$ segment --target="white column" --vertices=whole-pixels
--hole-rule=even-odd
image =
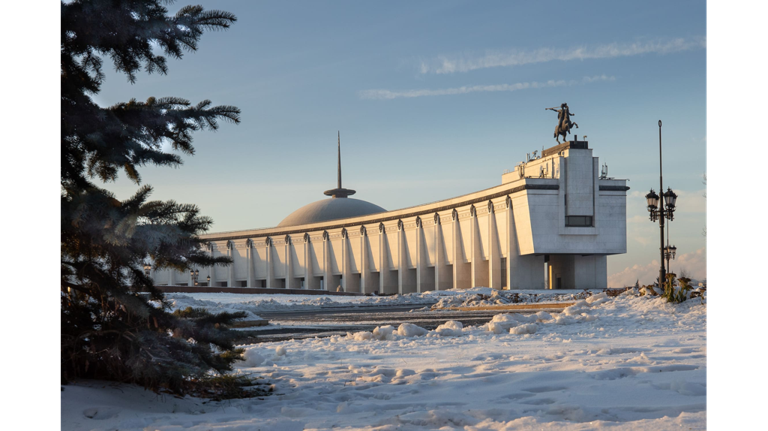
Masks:
[[[350,253],[348,241],[348,233],[344,227],[342,230],[341,250],[342,248],[341,269],[341,273],[342,275],[340,284],[344,292],[349,292],[349,287],[350,265],[349,260],[350,258],[349,253]]]
[[[501,289],[501,253],[498,235],[498,230],[496,222],[495,210],[492,202],[490,200],[488,206],[489,216],[488,230],[489,246],[489,287],[496,289]]]
[[[277,286],[275,281],[273,263],[274,260],[272,254],[272,241],[270,237],[267,237],[265,241],[266,252],[267,264],[267,278],[266,282],[267,288],[273,288]]]
[[[324,230],[323,237],[323,271],[324,289],[328,291],[335,291],[336,286],[330,286],[332,279],[330,260],[330,253],[329,249],[330,245],[330,240],[328,232]]]
[[[247,269],[248,270],[246,286],[250,288],[254,287],[254,280],[255,280],[253,256],[253,242],[251,239],[247,239],[246,242]]]
[[[169,280],[168,285],[170,286],[174,286],[175,284],[175,274],[176,270],[174,268],[170,268],[168,269],[169,273]]]
[[[292,241],[289,235],[286,235],[285,240],[285,262],[285,288],[288,289],[296,288],[295,283],[294,272],[293,268],[292,245]]]
[[[459,239],[459,223],[457,210],[454,209],[452,215],[452,224],[453,258],[453,279],[452,288],[454,289],[458,288],[458,282],[460,267],[463,263],[461,257],[460,246],[461,248],[461,242]]]
[[[397,266],[398,276],[398,293],[402,295],[404,293],[403,288],[405,273],[407,269],[405,254],[404,227],[402,220],[398,220],[397,232],[396,236],[397,238],[397,242],[398,258],[396,263],[394,262]]]
[[[594,256],[595,262],[595,289],[607,289],[607,255],[602,255],[600,256]]]
[[[552,257],[551,255],[549,260],[548,262],[545,256],[545,286],[544,288],[549,290],[553,289],[553,285],[552,281],[553,275]]]
[[[422,221],[420,217],[416,217],[416,291],[421,294],[422,290],[422,278],[426,276],[427,269],[426,264],[427,260],[424,255],[426,248],[424,243]]]
[[[361,226],[360,231],[361,257],[361,262],[360,269],[361,275],[360,288],[360,292],[365,293],[369,293],[366,287],[368,283],[367,282],[370,275],[370,267],[368,245],[368,241],[367,234],[365,226]]]
[[[227,287],[234,287],[234,246],[235,248],[234,242],[230,240],[227,243],[227,255],[232,261],[228,268],[227,283]]]
[[[467,251],[463,249],[462,232],[461,233],[458,211],[454,209],[453,218],[453,241],[454,245],[453,250],[454,257],[453,268],[453,288],[466,288],[471,286],[471,274],[468,274],[467,266],[463,259]]]
[[[317,262],[318,268],[314,268],[314,264],[312,260],[312,254],[316,253],[311,241],[310,235],[307,233],[304,238],[307,249],[307,270],[306,275],[308,281],[305,283],[308,289],[319,290],[321,287],[321,280],[315,278],[315,272],[322,269],[320,267],[323,263],[323,256],[315,256],[315,262]]]
[[[309,289],[312,277],[311,262],[310,249],[310,245],[308,241],[308,234],[305,233],[304,243],[303,241],[304,253],[303,255],[304,259],[304,282],[302,288],[305,289]]]
[[[379,225],[379,255],[378,253],[379,260],[379,286],[378,293],[384,293],[384,273],[385,269],[384,265],[386,261],[384,257],[385,248],[384,245],[384,241],[383,226]]]
[[[515,214],[511,198],[507,196],[506,204],[507,208],[507,234],[505,240],[507,243],[507,288],[512,289],[520,289],[520,273],[518,270],[518,266],[520,259],[520,248],[517,239],[517,229],[515,226]]]
[[[446,269],[446,260],[442,230],[439,214],[436,213],[433,219],[434,223],[435,247],[435,290],[443,290],[445,287],[450,288],[450,286],[444,286],[447,282],[448,275]]]
[[[388,264],[389,258],[388,236],[387,236],[385,227],[381,224],[380,227],[380,258],[381,262],[380,269],[380,293],[397,293],[397,285],[391,281],[391,271]],[[395,289],[395,292],[391,291]]]
[[[481,242],[479,236],[479,225],[476,208],[473,205],[470,210],[470,222],[471,226],[470,231],[470,249],[471,275],[470,273],[471,282],[470,287],[476,287],[483,286],[481,272],[482,251],[480,250]]]
[[[385,254],[386,248],[384,243],[385,239],[384,228],[381,224],[379,227],[379,277],[379,293],[385,293],[384,286],[385,281],[386,261]]]

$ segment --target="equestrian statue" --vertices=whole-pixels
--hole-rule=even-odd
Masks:
[[[566,135],[570,133],[570,130],[574,127],[578,128],[578,124],[570,121],[570,117],[576,115],[570,112],[567,103],[562,103],[560,109],[554,108],[545,108],[545,110],[552,110],[558,112],[558,124],[555,129],[554,136],[558,144],[560,144],[559,137],[561,134],[563,138],[563,142],[566,142]]]

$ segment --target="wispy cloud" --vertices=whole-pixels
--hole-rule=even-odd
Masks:
[[[593,46],[572,47],[567,49],[545,48],[530,50],[487,51],[484,55],[465,54],[440,56],[430,60],[422,61],[419,69],[422,74],[447,74],[496,67],[508,67],[547,62],[624,57],[651,53],[662,54],[705,48],[706,44],[706,37],[688,38],[681,38],[631,43],[615,43]]]
[[[422,89],[395,91],[380,89],[364,90],[357,93],[361,99],[386,100],[400,98],[410,98],[430,96],[439,96],[465,94],[476,92],[509,92],[527,89],[568,86],[580,84],[592,83],[600,81],[615,81],[615,76],[597,75],[595,76],[585,77],[581,80],[551,80],[544,82],[526,82],[511,84],[485,85],[465,86],[452,88],[438,89]]]

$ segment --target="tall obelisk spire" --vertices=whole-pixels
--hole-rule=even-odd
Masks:
[[[337,176],[337,188],[325,191],[324,194],[330,196],[334,198],[346,198],[347,196],[355,194],[356,190],[346,189],[342,188],[341,160],[340,147],[340,131],[337,131],[337,155],[338,159]]]
[[[342,188],[342,183],[341,166],[340,145],[340,131],[337,131],[338,145],[337,149],[338,151],[338,181],[337,188],[340,189]]]

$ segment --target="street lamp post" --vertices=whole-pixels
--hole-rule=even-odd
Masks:
[[[667,269],[671,274],[670,263],[670,259],[674,260],[675,258],[676,252],[676,248],[675,246],[671,246],[670,248],[669,244],[664,250],[664,254],[666,259],[667,265]]]
[[[198,286],[199,269],[198,271],[196,268],[193,272],[193,270],[190,270],[190,276],[193,282],[194,286]]]
[[[209,274],[207,277],[207,286],[210,287],[211,285],[211,278]]]
[[[677,196],[672,190],[668,188],[667,192],[663,192],[663,176],[662,153],[662,137],[661,133],[662,121],[658,120],[659,129],[660,177],[660,186],[661,198],[652,188],[646,196],[647,202],[647,208],[650,214],[650,219],[652,222],[659,221],[660,231],[660,260],[659,287],[663,289],[663,284],[666,279],[666,272],[664,264],[665,258],[664,233],[664,222],[665,218],[671,221],[674,219],[674,214]]]
[[[677,196],[668,186],[668,190],[663,195],[666,208],[665,216],[670,222],[674,220],[674,214]],[[663,255],[666,257],[667,262],[666,271],[671,272],[669,263],[670,257],[674,259],[676,251],[676,247],[669,245],[669,232],[671,223],[666,227],[667,231],[667,245],[664,249]]]
[[[674,245],[670,246],[669,238],[670,234],[670,226],[667,226],[667,244],[664,250],[664,255],[666,259],[667,266],[666,268],[669,273],[672,273],[670,263],[670,259],[674,260],[676,253],[676,248]]]

